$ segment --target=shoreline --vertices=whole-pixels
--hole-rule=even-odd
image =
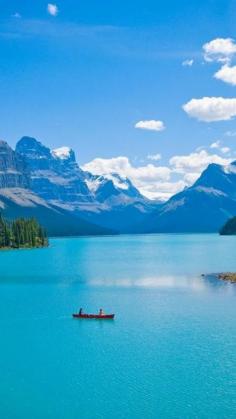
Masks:
[[[222,273],[207,274],[203,274],[200,276],[205,277],[213,276],[219,280],[226,282],[235,283],[236,283],[236,272],[220,272]]]
[[[0,248],[0,252],[2,251],[19,250],[25,250],[42,249],[47,248],[50,246],[48,245],[46,246],[33,246],[35,247],[27,246],[11,247],[12,246],[6,247],[2,247]]]
[[[231,282],[232,283],[236,283],[236,273],[234,272],[225,272],[217,274],[217,278],[223,281]]]

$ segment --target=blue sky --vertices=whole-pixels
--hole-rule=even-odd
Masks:
[[[194,98],[212,97],[235,98],[234,67],[235,53],[227,49],[234,46],[236,13],[236,1],[207,0],[185,1],[156,0],[116,1],[63,0],[53,1],[50,8],[47,1],[17,0],[7,2],[0,0],[0,72],[1,112],[0,136],[13,146],[22,135],[34,136],[52,148],[68,145],[75,149],[79,163],[95,171],[114,171],[114,167],[121,173],[128,174],[141,190],[146,193],[145,185],[149,182],[149,196],[166,197],[191,182],[210,161],[226,162],[234,157],[234,144],[236,140],[235,103],[223,103],[223,117],[212,115],[219,104],[205,103],[190,104],[187,112],[182,107]],[[204,57],[203,45],[214,40],[231,38],[223,55]],[[139,121],[162,121],[165,128],[160,131],[134,128]],[[191,163],[195,158],[203,162],[197,167],[186,167],[186,161]],[[202,115],[202,108],[210,105],[211,116]],[[183,161],[172,160],[177,156],[185,157]],[[224,68],[217,78],[213,75]],[[121,157],[128,160],[114,160]],[[149,156],[157,156],[155,160]]]

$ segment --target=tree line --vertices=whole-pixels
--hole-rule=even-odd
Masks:
[[[44,228],[40,225],[36,219],[32,218],[29,219],[19,218],[12,221],[9,221],[3,218],[0,213],[0,248],[13,248],[28,247],[26,248],[43,247],[48,246],[48,240],[46,232]]]

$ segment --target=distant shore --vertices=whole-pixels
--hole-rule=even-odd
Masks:
[[[17,247],[9,246],[0,247],[0,252],[2,251],[19,250],[24,250],[39,249],[48,248],[49,246],[49,244],[45,245],[31,246],[21,246]]]
[[[236,272],[224,272],[220,273],[217,273],[213,275],[218,279],[222,280],[223,281],[227,281],[232,283],[236,283]],[[202,276],[204,277],[209,276],[204,274]]]
[[[234,272],[224,272],[226,273],[221,273],[217,274],[217,276],[220,280],[232,282],[230,283],[236,283],[236,273]]]

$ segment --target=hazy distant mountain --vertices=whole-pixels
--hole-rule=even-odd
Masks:
[[[210,164],[195,183],[194,185],[175,195],[149,216],[145,220],[142,226],[136,228],[148,232],[217,232],[228,219],[236,214],[236,162],[233,162],[230,166],[224,167],[217,164]]]
[[[132,202],[137,199],[141,200],[145,199],[138,190],[132,183],[128,178],[121,177],[121,176],[115,173],[107,175],[93,175],[89,172],[85,172],[86,182],[88,187],[93,194],[95,199],[99,202],[103,203],[108,200],[118,203],[128,202]]]
[[[129,179],[122,177],[115,173],[107,175],[103,175],[99,176],[86,172],[86,182],[90,190],[93,194],[95,201],[99,204],[93,208],[95,208],[95,212],[87,211],[84,215],[86,218],[106,227],[116,229],[120,232],[130,232],[136,224],[141,223],[145,216],[150,213],[156,208],[158,204],[145,198],[132,183]]]

